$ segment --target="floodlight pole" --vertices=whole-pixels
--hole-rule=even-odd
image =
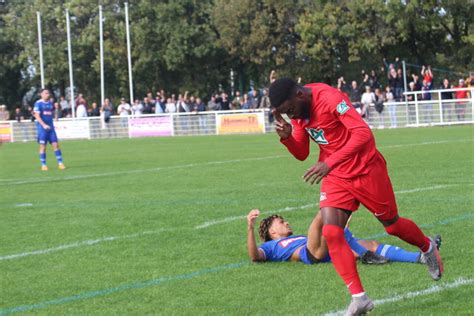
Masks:
[[[104,69],[103,50],[104,52],[103,45],[103,24],[102,7],[103,6],[99,5],[99,29],[100,55],[100,75],[101,95],[101,107],[104,103],[104,74]]]
[[[126,29],[127,50],[128,62],[129,82],[130,103],[131,104],[133,104],[134,100],[133,89],[132,66],[131,57],[131,48],[130,35],[129,24],[128,3],[126,2],[124,3],[125,9]]]
[[[75,118],[75,103],[74,88],[73,75],[72,54],[71,42],[70,25],[70,19],[69,12],[70,11],[66,10],[66,21],[67,31],[68,53],[69,72],[70,82],[70,101],[72,112],[72,117]]]
[[[41,88],[43,88],[45,87],[44,80],[44,75],[43,56],[42,38],[41,19],[41,15],[39,11],[37,11],[37,18],[38,38],[39,53],[40,63],[40,70],[41,84]]]

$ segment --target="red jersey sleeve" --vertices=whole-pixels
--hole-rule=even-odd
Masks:
[[[335,119],[341,123],[350,133],[350,137],[343,147],[333,153],[327,158],[325,159],[325,163],[332,169],[338,165],[352,158],[366,146],[369,142],[373,141],[373,135],[370,129],[361,117],[359,113],[351,106],[349,106],[350,102],[347,98],[344,97],[344,104],[341,104],[340,97],[338,98],[330,98],[327,103],[329,106]]]
[[[286,139],[281,139],[280,142],[285,145],[291,154],[297,159],[303,161],[308,157],[310,149],[309,137],[305,129],[300,126],[296,123],[292,121],[292,128],[293,126],[292,134]]]

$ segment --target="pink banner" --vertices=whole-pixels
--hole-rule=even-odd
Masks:
[[[167,136],[173,136],[173,124],[171,116],[164,116],[160,117],[145,117],[129,118],[129,137],[144,137]]]

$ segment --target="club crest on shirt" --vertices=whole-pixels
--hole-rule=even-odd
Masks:
[[[311,137],[316,143],[321,144],[325,144],[323,145],[329,144],[325,137],[324,136],[324,130],[322,129],[306,128],[306,130]]]
[[[337,107],[337,112],[341,114],[343,114],[349,110],[349,107],[344,100],[338,104]]]

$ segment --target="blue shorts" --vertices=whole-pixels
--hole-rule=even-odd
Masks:
[[[308,264],[324,263],[331,262],[331,258],[330,257],[328,253],[325,258],[322,260],[316,261],[312,258],[315,258],[310,254],[308,249],[306,245],[300,249],[300,259],[303,263]],[[352,245],[353,243],[357,243],[359,239],[353,236],[353,235],[347,227],[344,231],[344,236],[346,240],[352,249]]]
[[[321,260],[315,261],[313,256],[310,254],[308,249],[306,245],[304,245],[301,249],[299,255],[302,262],[309,265],[313,264],[330,262],[330,258],[328,253],[325,258]]]
[[[38,134],[38,138],[37,139],[38,143],[44,145],[48,143],[53,143],[58,142],[58,139],[56,133],[54,129],[46,130],[42,128],[38,128],[37,130]]]

